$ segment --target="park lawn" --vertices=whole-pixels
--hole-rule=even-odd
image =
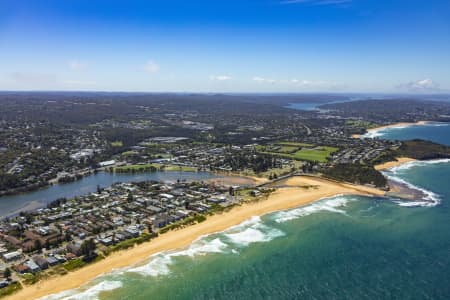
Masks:
[[[294,158],[300,160],[313,161],[317,161],[322,163],[327,161],[331,154],[338,150],[337,148],[324,146],[321,146],[310,149],[306,149],[304,148],[298,151],[294,154],[293,155]]]
[[[294,153],[270,152],[261,152],[261,153],[273,155],[292,159],[296,160],[307,161],[317,161],[322,163],[327,162],[327,160],[331,154],[338,150],[338,148],[325,146],[318,146],[313,148],[303,148],[299,150]]]
[[[123,156],[128,156],[140,154],[138,152],[134,151],[126,151],[120,154]]]
[[[111,142],[111,146],[114,147],[121,147],[123,146],[123,142],[121,141],[113,141],[115,142]]]
[[[300,149],[299,148],[298,146],[286,145],[279,145],[282,147],[276,152],[285,153],[293,153]]]
[[[284,146],[301,147],[312,147],[315,145],[304,143],[296,142],[292,142],[286,141],[288,142],[284,141],[286,142],[279,142],[275,144]]]

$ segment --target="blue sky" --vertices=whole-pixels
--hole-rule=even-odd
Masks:
[[[112,91],[231,92],[447,92],[450,88],[450,0],[282,0],[172,1],[56,0],[0,0],[0,90],[89,90]]]

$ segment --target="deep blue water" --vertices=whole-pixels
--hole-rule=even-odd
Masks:
[[[424,190],[436,200],[431,206],[429,201],[420,206],[408,207],[409,202],[390,198],[372,198],[356,196],[339,196],[323,200],[307,206],[254,218],[225,231],[200,238],[187,248],[156,254],[146,261],[98,278],[81,288],[55,295],[51,299],[70,297],[77,299],[309,299],[450,299],[450,160],[426,162],[413,162],[386,172],[389,176],[409,183],[412,187]],[[449,136],[449,126],[443,134]]]
[[[432,123],[425,125],[416,125],[407,127],[389,128],[384,129],[374,132],[369,133],[366,137],[377,137],[385,139],[398,140],[409,140],[417,138],[425,140],[429,140],[438,143],[446,145],[450,145],[450,123]]]

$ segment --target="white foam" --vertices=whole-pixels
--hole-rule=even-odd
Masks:
[[[361,135],[361,138],[366,139],[371,139],[385,135],[387,132],[388,131],[394,129],[402,129],[410,127],[415,125],[398,125],[396,126],[389,127],[385,128],[382,128],[378,129],[370,130],[366,133],[363,135]]]
[[[83,291],[76,293],[80,290],[73,290],[67,291],[41,298],[39,299],[46,300],[86,300],[90,300],[99,299],[100,293],[107,291],[111,291],[122,287],[122,283],[119,281],[111,281],[105,280]]]
[[[415,185],[411,183],[396,176],[393,176],[386,172],[382,173],[389,179],[405,185],[410,189],[418,191],[424,195],[423,201],[417,201],[403,200],[399,199],[394,201],[396,203],[401,206],[408,207],[414,207],[418,206],[429,207],[433,207],[439,204],[441,200],[439,196],[435,193]]]
[[[399,177],[399,174],[414,167],[418,167],[423,166],[437,164],[450,163],[450,159],[434,159],[436,160],[420,161],[412,161],[392,168],[382,173],[390,180],[398,182],[405,185],[409,188],[418,191],[424,195],[423,201],[405,201],[399,200],[394,202],[398,203],[400,206],[409,207],[421,206],[428,207],[432,207],[438,205],[441,201],[440,197],[435,193],[413,184]]]
[[[388,170],[390,172],[396,174],[400,171],[406,170],[410,169],[414,167],[430,165],[435,164],[450,163],[450,159],[433,159],[435,160],[419,161],[411,161],[392,168]]]
[[[424,195],[423,201],[408,201],[400,200],[394,201],[401,206],[408,207],[422,206],[427,207],[432,207],[438,205],[441,201],[440,197],[435,193],[413,184],[399,177],[403,172],[412,168],[417,167],[436,164],[450,163],[450,159],[434,159],[436,160],[420,161],[414,161],[408,162],[392,168],[386,171],[382,172],[384,176],[391,180],[402,184],[413,190],[418,191]]]
[[[348,202],[354,200],[347,196],[337,196],[333,198],[326,198],[314,203],[294,209],[279,212],[274,214],[274,220],[279,223],[285,222],[294,219],[301,217],[310,215],[318,212],[325,211],[339,213],[344,214],[347,212],[338,208],[346,206]]]
[[[363,135],[360,136],[360,138],[365,139],[374,139],[374,138],[383,136],[385,134],[382,131],[382,129],[378,130],[373,130],[369,131]]]
[[[228,245],[223,242],[218,238],[208,241],[204,239],[200,239],[194,242],[187,249],[173,253],[172,256],[188,256],[193,257],[196,255],[205,255],[209,253],[223,253],[228,246]]]
[[[133,267],[125,270],[125,272],[130,273],[137,273],[144,276],[149,276],[156,277],[162,275],[166,275],[170,274],[169,266],[173,263],[171,256],[166,253],[162,252],[151,256],[149,262],[143,265],[137,267]]]
[[[284,235],[284,233],[280,230],[267,226],[263,224],[260,217],[255,216],[250,219],[236,226],[232,227],[224,232],[224,236],[232,243],[238,246],[246,246],[252,243],[261,242],[267,242]]]
[[[193,242],[189,247],[178,250],[162,252],[152,255],[147,263],[139,266],[134,266],[114,273],[121,276],[124,273],[136,273],[145,276],[150,276],[155,277],[170,274],[170,265],[175,263],[174,258],[183,256],[190,257],[201,255],[205,255],[213,253],[223,253],[228,251],[230,253],[238,253],[231,245],[236,245],[245,246],[251,243],[258,242],[264,242],[269,241],[279,236],[285,235],[284,233],[277,229],[269,227],[263,224],[260,217],[253,217],[237,225],[232,227],[222,232],[204,236],[202,236]]]
[[[193,242],[189,247],[179,250],[167,252],[162,252],[152,255],[147,263],[143,265],[126,269],[116,273],[117,274],[123,274],[124,272],[135,273],[145,276],[150,276],[155,277],[170,274],[169,266],[174,263],[173,258],[174,257],[186,256],[193,257],[197,255],[205,255],[209,253],[220,253],[224,252],[228,245],[224,243],[218,238],[208,241],[206,236],[202,236]]]
[[[382,128],[368,131],[366,134],[360,136],[360,138],[364,138],[363,139],[367,138],[371,139],[385,135],[388,131],[394,129],[394,130],[398,129],[402,129],[410,127],[423,126],[437,127],[450,126],[450,123],[437,122],[433,122],[433,123],[420,124],[400,125]]]

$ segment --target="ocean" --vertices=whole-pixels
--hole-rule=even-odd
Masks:
[[[51,296],[46,299],[450,299],[450,184],[450,159],[426,162],[412,162],[385,172],[392,179],[407,182],[411,188],[421,189],[432,202],[418,202],[413,204],[398,199],[354,196],[340,196],[324,199],[311,205],[252,218],[223,232],[201,237],[187,248],[155,254],[145,262],[101,276],[83,287]],[[448,127],[438,141],[449,144],[450,132]],[[421,128],[416,126],[407,130],[418,130],[416,137],[420,137]]]
[[[432,141],[446,145],[450,145],[450,123],[441,123],[437,122],[435,123],[430,123],[425,125],[399,126],[372,131],[362,136],[364,138],[380,138],[396,140],[409,140],[418,138],[420,139]]]

